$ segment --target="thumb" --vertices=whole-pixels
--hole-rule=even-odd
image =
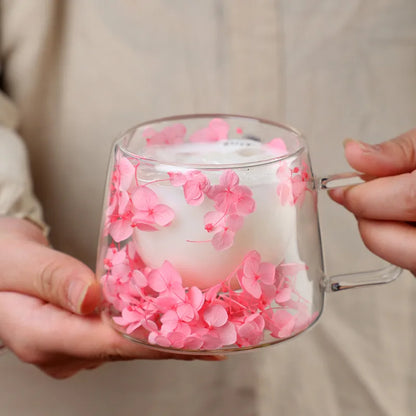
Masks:
[[[416,128],[391,140],[376,145],[372,145],[350,139],[344,140],[345,154],[347,160],[352,167],[360,172],[366,173],[372,176],[388,176],[411,172],[416,169]]]
[[[9,291],[18,292],[33,296],[54,304],[72,312],[80,314],[90,313],[98,306],[100,299],[100,289],[92,271],[84,264],[70,256],[52,249],[36,239],[31,239],[25,234],[8,234],[6,238],[0,238],[0,291]]]

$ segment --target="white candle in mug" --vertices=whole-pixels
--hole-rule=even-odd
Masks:
[[[166,146],[148,146],[145,156],[154,160],[170,160],[176,165],[160,164],[144,164],[138,168],[138,178],[156,193],[161,203],[170,207],[175,213],[175,217],[170,225],[155,232],[135,230],[133,237],[138,253],[146,265],[152,268],[160,267],[167,259],[181,275],[185,287],[196,286],[202,289],[212,286],[228,277],[241,263],[245,255],[252,250],[258,251],[263,262],[270,262],[277,265],[284,260],[291,239],[296,228],[296,206],[289,204],[283,206],[276,191],[278,183],[276,172],[281,162],[265,163],[260,162],[273,159],[277,156],[261,143],[249,140],[232,139],[210,143],[190,143]],[[208,164],[211,168],[201,170],[213,186],[217,185],[221,176],[225,171],[224,164],[239,176],[239,185],[249,187],[255,202],[255,208],[253,212],[245,216],[242,227],[236,232],[232,246],[222,251],[217,250],[211,243],[212,234],[205,231],[204,214],[215,210],[214,201],[206,197],[200,205],[190,205],[186,202],[182,187],[173,186],[168,180],[156,181],[162,177],[166,178],[168,172],[189,172],[193,168],[181,169],[179,163],[186,166]],[[248,167],[237,167],[243,164],[253,164]],[[218,164],[218,170],[213,166]]]

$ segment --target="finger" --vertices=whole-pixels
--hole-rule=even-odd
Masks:
[[[344,142],[345,150],[345,155],[350,165],[356,170],[375,176],[387,176],[410,172],[416,169],[416,128],[396,138],[377,145],[373,145],[349,139]]]
[[[76,313],[90,313],[96,308],[100,300],[100,289],[93,273],[88,267],[76,259],[33,241],[11,237],[5,241],[3,238],[0,242],[0,262],[2,266],[0,270],[0,291],[12,291],[24,293],[34,296]]]
[[[101,361],[93,362],[87,360],[69,359],[66,355],[55,360],[47,362],[46,364],[40,364],[36,366],[50,376],[56,379],[65,379],[70,377],[82,370],[90,370],[95,369],[105,363]]]
[[[362,184],[350,187],[334,189],[328,192],[332,199],[341,204],[353,213],[356,217],[384,220],[409,221],[416,221],[416,171],[395,176],[378,178]]]
[[[412,225],[405,223],[386,221],[381,221],[365,219],[359,219],[358,223],[361,236],[366,246],[375,254],[389,262],[409,270],[414,274],[416,273],[416,257],[414,254],[414,249],[416,246],[416,227]]]
[[[9,292],[1,292],[0,297],[0,334],[6,345],[13,350],[21,360],[40,366],[49,366],[52,370],[63,356],[68,363],[68,370],[74,370],[74,363],[84,368],[86,362],[98,363],[108,361],[138,359],[165,359],[169,358],[186,360],[193,359],[199,359],[217,361],[224,359],[223,355],[189,355],[164,352],[151,349],[125,339],[109,325],[102,321],[99,316],[93,315],[81,317],[70,313],[51,304],[44,303],[38,299],[25,295]]]

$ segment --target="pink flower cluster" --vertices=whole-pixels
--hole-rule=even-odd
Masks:
[[[151,127],[144,129],[142,133],[147,145],[167,145],[183,143],[186,132],[186,127],[180,123],[169,125],[160,131],[157,131]],[[213,142],[227,139],[229,128],[228,123],[224,120],[218,118],[214,118],[209,123],[207,127],[195,131],[189,138],[189,142]]]
[[[209,123],[207,127],[199,130],[192,134],[189,138],[189,142],[213,142],[222,140],[226,140],[228,135],[229,129],[229,125],[225,120],[217,118],[213,118]]]
[[[204,218],[206,232],[214,234],[211,241],[214,248],[218,250],[225,250],[232,246],[236,232],[241,228],[244,222],[244,217],[254,211],[256,205],[249,187],[239,185],[239,176],[231,170],[227,170],[220,176],[219,185],[211,185],[207,177],[201,171],[177,172],[169,172],[170,183],[174,186],[182,186],[185,199],[189,205],[200,205],[204,200],[205,196],[214,201],[214,211],[207,212]],[[155,231],[161,227],[167,227],[174,219],[175,213],[168,205],[160,203],[156,193],[146,185],[139,185],[134,180],[136,168],[126,157],[119,157],[114,169],[110,187],[109,206],[106,216],[105,232],[111,236],[114,241],[118,243],[127,239],[132,235],[134,228],[144,231]]]
[[[180,123],[169,125],[159,132],[150,127],[144,129],[142,134],[145,140],[147,145],[169,145],[174,144],[183,143],[186,132],[186,127]]]
[[[219,180],[219,185],[215,185],[209,188],[207,192],[207,196],[214,201],[214,205],[215,211],[211,211],[206,214],[204,218],[206,231],[213,234],[212,243],[213,247],[218,250],[226,250],[232,246],[236,232],[243,226],[244,217],[255,211],[255,201],[252,197],[252,192],[249,187],[239,185],[239,177],[233,170],[227,170],[221,176]]]
[[[276,172],[276,175],[278,179],[278,184],[276,190],[282,205],[294,205],[297,203],[302,204],[305,194],[308,189],[308,182],[310,178],[307,165],[303,164],[302,170],[298,167],[290,168],[287,164],[282,162]]]
[[[160,227],[166,227],[171,223],[175,216],[174,211],[165,204],[161,204],[156,193],[148,187],[144,185],[137,185],[134,180],[136,168],[126,157],[119,157],[117,161],[114,169],[110,187],[109,204],[106,214],[105,233],[108,233],[112,238],[117,243],[125,240],[131,236],[135,227],[145,231],[155,231]]]
[[[195,170],[184,173],[180,172],[169,172],[170,183],[174,186],[183,186],[184,195],[186,202],[190,205],[196,206],[201,204],[204,200],[204,196],[210,187],[210,183],[207,177],[200,171]]]
[[[284,156],[288,153],[286,144],[282,138],[274,138],[269,142],[264,145],[270,150],[278,157]]]
[[[309,312],[309,304],[296,293],[294,276],[301,270],[305,270],[305,266],[300,264],[282,264],[277,267],[270,263],[262,262],[259,253],[252,251],[247,254],[237,270],[217,285],[203,291],[194,286],[189,288],[183,287],[181,276],[169,262],[165,261],[161,267],[152,269],[142,263],[130,242],[122,248],[118,248],[114,245],[109,248],[105,260],[106,272],[101,280],[106,301],[120,314],[112,318],[116,324],[124,328],[127,334],[131,334],[152,344],[164,347],[192,350],[212,350],[233,346],[246,347],[258,345],[263,341],[266,333],[277,339],[284,339],[307,328],[316,317]],[[240,289],[232,290],[230,282],[236,278],[240,285]]]
[[[226,170],[221,176],[219,180],[219,185],[211,185],[209,181],[203,173],[199,171],[191,171],[186,173],[174,172],[169,173],[171,184],[175,186],[182,186],[187,203],[191,205],[200,205],[203,201],[205,196],[214,201],[214,205],[215,211],[210,211],[204,216],[205,230],[209,233],[214,233],[211,241],[214,248],[220,251],[228,249],[233,245],[235,234],[243,226],[245,216],[255,211],[255,202],[252,196],[251,190],[246,186],[239,185],[239,177],[233,170]]]

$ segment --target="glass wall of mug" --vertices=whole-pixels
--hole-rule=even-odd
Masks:
[[[317,320],[323,308],[323,264],[317,212],[316,192],[305,141],[301,134],[293,128],[248,117],[206,115],[164,119],[138,126],[125,133],[115,144],[110,162],[97,262],[97,276],[101,283],[104,301],[103,316],[118,331],[130,339],[158,349],[205,353],[234,351],[259,347],[280,342],[303,332]]]

